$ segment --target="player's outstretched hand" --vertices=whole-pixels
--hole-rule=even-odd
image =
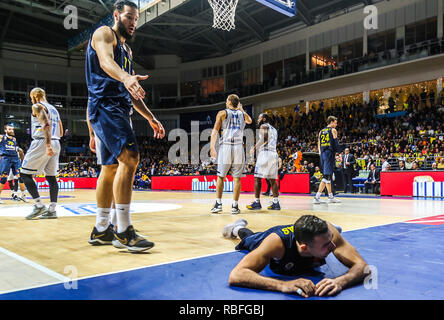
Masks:
[[[165,137],[165,131],[162,124],[156,119],[152,119],[154,120],[150,121],[150,124],[154,131],[154,138],[161,139]]]
[[[133,97],[133,98],[137,100],[142,99],[145,97],[145,93],[144,89],[140,86],[139,81],[145,80],[149,77],[148,75],[142,76],[138,75],[134,75],[132,76],[128,75],[123,81],[124,85],[129,92]]]

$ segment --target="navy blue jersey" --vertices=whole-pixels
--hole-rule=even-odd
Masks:
[[[327,127],[323,129],[322,129],[319,136],[321,150],[321,154],[322,153],[327,150],[329,150],[333,152],[335,151],[335,142],[333,136],[332,129],[331,127]]]
[[[109,99],[117,101],[121,107],[130,109],[132,105],[130,93],[128,92],[123,83],[111,77],[101,68],[98,56],[91,44],[91,38],[87,46],[86,58],[86,81],[88,89],[89,104],[89,110],[90,120],[93,120],[98,111],[97,108],[99,104],[97,100]],[[111,29],[117,38],[117,44],[114,49],[114,61],[126,72],[131,75],[133,74],[133,63],[127,46],[121,43],[114,30]]]
[[[294,275],[312,271],[316,267],[325,264],[325,260],[312,257],[303,257],[299,254],[294,234],[294,225],[282,225],[273,227],[263,232],[259,232],[245,238],[236,247],[237,250],[247,250],[251,251],[258,247],[265,238],[272,233],[276,233],[281,239],[285,248],[285,255],[280,259],[271,259],[269,266],[274,273],[285,275]]]
[[[17,157],[18,157],[17,148],[17,142],[15,138],[16,137],[8,137],[7,135],[3,135],[3,137],[1,141],[0,142],[0,156]]]

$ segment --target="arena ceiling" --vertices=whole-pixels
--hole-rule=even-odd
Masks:
[[[297,16],[288,17],[269,8],[254,0],[239,0],[235,18],[236,29],[229,32],[212,29],[213,11],[206,0],[186,0],[181,4],[141,26],[137,31],[136,37],[131,44],[137,62],[151,70],[154,55],[173,54],[180,56],[184,62],[224,55],[242,47],[265,41],[278,34],[292,29],[316,24],[327,19],[333,14],[343,14],[350,10],[379,2],[384,0],[297,0]],[[111,13],[114,0],[0,0],[0,43],[7,42],[26,44],[67,50],[67,40],[77,35],[82,31],[92,26]],[[65,30],[63,23],[66,15],[63,10],[68,5],[77,6],[79,14],[79,30]]]

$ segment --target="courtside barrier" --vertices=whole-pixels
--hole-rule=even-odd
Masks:
[[[215,191],[216,187],[217,175],[202,175],[198,176],[152,176],[152,190],[163,190],[186,191]],[[309,173],[296,173],[294,174],[286,174],[281,182],[280,193],[301,193],[303,194],[310,193],[309,188]],[[254,192],[254,175],[247,175],[241,179],[241,192]],[[224,191],[233,191],[233,179],[231,176],[227,176],[224,181]],[[262,182],[262,192],[266,191],[267,185],[264,179]]]

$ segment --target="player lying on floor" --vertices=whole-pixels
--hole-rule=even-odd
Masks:
[[[304,215],[297,220],[294,225],[275,226],[263,232],[254,233],[246,227],[247,221],[243,219],[238,220],[234,223],[224,227],[223,234],[226,238],[240,238],[241,242],[236,246],[236,250],[245,250],[250,251],[238,264],[232,271],[229,277],[229,285],[239,286],[290,293],[297,293],[306,298],[310,296],[329,296],[337,294],[347,287],[360,282],[369,274],[367,264],[352,245],[341,236],[341,228],[312,215]],[[315,285],[311,280],[300,278],[288,281],[263,276],[259,273],[268,265],[274,273],[285,275],[297,275],[312,272],[314,268],[325,264],[325,258],[332,252],[340,262],[349,268],[348,272],[334,279],[324,278]]]

